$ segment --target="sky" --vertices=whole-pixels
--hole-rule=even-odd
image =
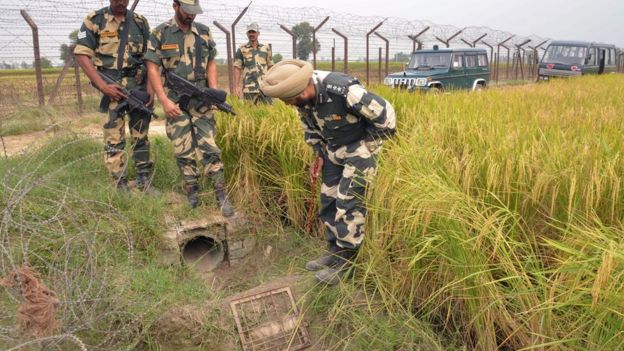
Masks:
[[[485,26],[495,29],[527,36],[534,34],[555,40],[576,40],[605,42],[624,47],[624,0],[477,0],[473,1],[463,0],[356,0],[318,0],[314,1],[300,0],[290,0],[278,6],[299,7],[317,7],[330,9],[339,12],[375,16],[397,17],[412,20],[428,20],[437,24],[449,24],[457,27],[474,26]],[[254,0],[253,6],[268,4],[277,5],[274,1]],[[249,1],[232,1],[238,4],[247,4]]]

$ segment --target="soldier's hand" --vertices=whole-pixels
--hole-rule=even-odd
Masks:
[[[126,94],[124,94],[123,89],[122,87],[116,84],[106,84],[100,90],[112,100],[114,101],[118,101],[127,98]]]
[[[155,98],[154,99],[154,94],[148,92],[149,99],[147,103],[145,103],[145,106],[149,108],[152,108],[154,104]]]
[[[178,117],[178,116],[182,115],[182,112],[177,104],[170,100],[170,99],[166,98],[163,102],[162,100],[163,109],[167,117],[172,118]]]
[[[309,170],[310,181],[311,180],[312,182],[315,178],[316,180],[320,174],[324,162],[323,157],[319,155],[315,159],[312,164]]]

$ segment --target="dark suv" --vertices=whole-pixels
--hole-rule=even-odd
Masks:
[[[420,50],[413,53],[405,71],[390,74],[384,80],[384,85],[403,89],[424,91],[429,90],[468,89],[476,90],[485,88],[489,81],[489,69],[487,51],[483,49],[437,49],[435,46],[433,50]]]

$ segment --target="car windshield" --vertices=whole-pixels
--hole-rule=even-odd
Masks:
[[[416,53],[412,55],[412,56],[407,69],[414,69],[412,70],[421,69],[448,68],[450,67],[451,57],[451,53]]]
[[[544,63],[556,63],[570,65],[583,65],[587,52],[587,48],[579,46],[557,45],[550,45],[547,50],[542,61]]]

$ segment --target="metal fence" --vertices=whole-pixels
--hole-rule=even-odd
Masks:
[[[438,45],[444,47],[480,47],[488,50],[491,67],[491,77],[494,82],[505,80],[533,80],[537,73],[537,64],[549,40],[536,35],[525,36],[484,27],[460,27],[441,25],[422,20],[410,20],[395,18],[365,17],[316,8],[290,8],[249,4],[241,6],[223,3],[209,2],[204,7],[204,14],[198,16],[196,20],[211,26],[220,53],[218,59],[228,66],[223,75],[228,77],[226,85],[232,89],[232,58],[238,46],[246,41],[244,35],[246,25],[251,22],[259,23],[261,30],[260,42],[271,43],[274,51],[288,58],[297,56],[297,44],[291,27],[306,21],[311,25],[314,47],[310,59],[315,68],[320,61],[331,62],[331,69],[355,74],[354,66],[366,68],[357,72],[366,83],[379,83],[389,70],[389,65],[415,50]],[[61,55],[61,47],[70,47],[69,33],[79,28],[87,13],[108,5],[109,1],[67,0],[24,0],[19,3],[1,3],[0,8],[4,15],[0,19],[0,68],[27,68],[33,63],[36,73],[37,104],[53,103],[60,93],[72,91],[80,102],[85,81],[74,66],[71,55]],[[155,26],[171,18],[173,14],[170,0],[141,1],[135,0],[132,5]],[[41,67],[50,64],[63,67],[52,87],[43,77]],[[624,71],[624,58],[620,50],[618,57],[618,71]],[[73,71],[71,82],[66,74]]]

